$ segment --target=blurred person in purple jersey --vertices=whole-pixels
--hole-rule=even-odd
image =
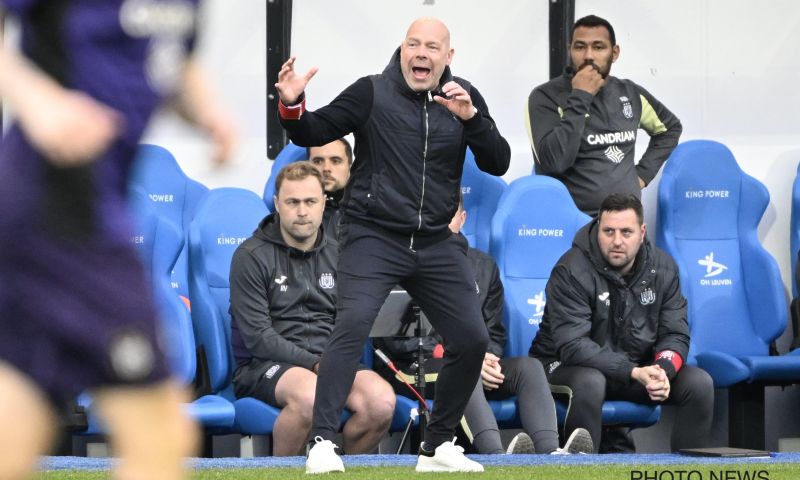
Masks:
[[[184,458],[195,451],[197,429],[183,413],[181,404],[189,399],[188,392],[171,377],[158,338],[157,318],[148,283],[130,240],[131,232],[127,208],[127,175],[141,136],[154,109],[169,100],[184,117],[214,138],[218,162],[229,157],[235,142],[234,127],[218,103],[203,72],[192,57],[198,20],[198,0],[0,0],[0,12],[15,16],[21,27],[20,52],[0,43],[0,97],[14,111],[15,121],[0,143],[0,299],[0,442],[0,479],[27,478],[40,455],[48,451],[57,422],[56,411],[86,388],[90,390],[112,437],[113,452],[120,457],[115,478],[184,479]]]

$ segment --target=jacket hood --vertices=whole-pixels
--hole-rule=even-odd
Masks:
[[[416,92],[409,87],[403,76],[400,61],[400,47],[397,47],[389,62],[382,73],[399,85],[405,91],[412,94]],[[435,91],[441,91],[443,85],[454,79],[450,69],[449,65],[446,65]]]
[[[599,226],[599,221],[595,219],[577,231],[572,245],[582,251],[599,272],[614,272],[608,274],[609,278],[621,279],[621,276],[613,270],[602,255],[597,239],[597,235]],[[648,260],[652,258],[651,251],[652,247],[646,235],[642,246],[639,250],[634,265],[635,270],[632,276],[637,277],[644,268]]]
[[[275,212],[262,219],[252,236],[260,240],[282,246],[291,250],[296,250],[295,248],[288,245],[284,240],[281,233],[279,214]],[[324,234],[324,226],[320,224],[316,241],[314,247],[306,253],[316,252],[323,248],[327,242],[326,236]]]

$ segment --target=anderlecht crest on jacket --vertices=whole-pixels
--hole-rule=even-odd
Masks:
[[[656,299],[655,292],[651,288],[647,288],[640,293],[640,303],[643,305],[649,305],[654,303]]]
[[[332,273],[324,273],[320,275],[319,282],[320,287],[324,289],[332,289],[335,285],[334,277]]]
[[[623,105],[623,114],[626,119],[630,119],[633,118],[633,113],[632,106],[627,96],[623,96],[619,98]]]

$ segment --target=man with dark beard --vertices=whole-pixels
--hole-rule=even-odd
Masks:
[[[317,169],[323,177],[325,196],[325,205],[323,221],[326,233],[336,238],[338,234],[338,225],[340,216],[339,205],[343,195],[345,187],[350,177],[350,170],[353,160],[352,146],[344,137],[321,146],[307,148],[308,159]]]
[[[643,88],[631,81],[609,76],[611,65],[619,58],[620,48],[617,44],[613,27],[604,19],[591,15],[577,20],[573,27],[570,48],[571,64],[563,75],[535,88],[529,96],[527,120],[537,173],[551,176],[565,183],[579,209],[594,217],[602,200],[610,193],[631,193],[640,198],[641,191],[654,177],[678,142],[682,129],[679,119]],[[642,128],[651,138],[647,149],[636,165],[634,157],[637,131]]]
[[[686,300],[681,293],[677,267],[670,256],[650,243],[647,238],[641,202],[632,194],[611,194],[601,204],[598,217],[576,233],[572,246],[557,262],[547,283],[546,292],[547,303],[540,328],[528,353],[542,362],[550,384],[567,386],[572,393],[565,423],[567,432],[583,427],[590,432],[594,445],[606,440],[607,432],[600,432],[603,400],[623,400],[652,405],[673,405],[677,407],[671,435],[671,449],[706,447],[713,415],[714,393],[712,379],[703,369],[683,363],[688,357],[690,342]]]

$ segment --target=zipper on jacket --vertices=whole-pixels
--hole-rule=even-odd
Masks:
[[[307,269],[308,267],[305,254],[303,254],[301,258],[301,269],[303,273],[305,288],[304,296],[300,304],[301,311],[303,315],[306,335],[304,339],[305,341],[306,350],[310,350],[311,344],[311,340],[310,338],[312,326],[310,321],[311,317],[311,312],[306,310],[305,306],[308,302],[311,294],[310,287],[311,283],[313,280],[313,275],[309,275]]]
[[[422,222],[422,211],[424,202],[426,171],[426,165],[428,145],[429,126],[428,117],[427,103],[433,101],[429,90],[426,97],[423,101],[423,106],[425,122],[425,138],[423,152],[423,159],[422,180],[421,193],[418,212],[418,226],[417,231],[421,230]],[[416,232],[411,234],[409,249],[413,251],[414,249],[414,236]]]

